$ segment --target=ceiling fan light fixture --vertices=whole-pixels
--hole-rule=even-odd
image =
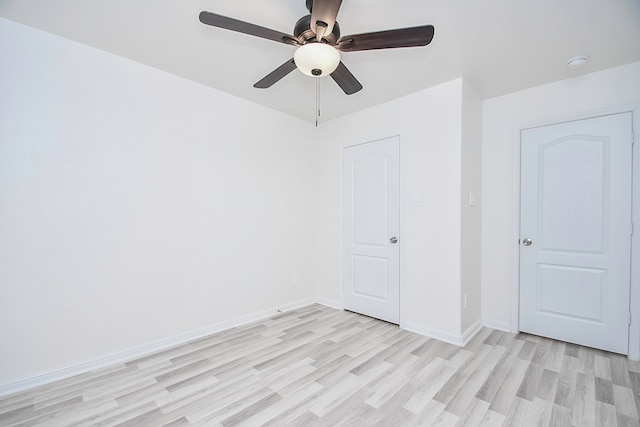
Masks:
[[[294,54],[294,61],[298,69],[306,75],[314,77],[322,77],[330,75],[338,66],[340,62],[340,53],[333,47],[325,43],[319,42],[311,42],[299,47]]]

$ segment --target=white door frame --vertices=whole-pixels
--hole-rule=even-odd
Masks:
[[[399,180],[400,184],[399,195],[399,234],[401,239],[406,236],[405,223],[405,203],[406,198],[405,165],[405,159],[402,139],[399,133],[386,136],[374,137],[369,140],[352,143],[347,143],[340,145],[340,157],[339,155],[340,167],[339,193],[340,201],[340,282],[340,308],[344,309],[344,299],[345,285],[343,277],[344,265],[344,248],[342,243],[344,239],[344,225],[343,188],[342,184],[344,176],[344,149],[352,147],[380,141],[392,138],[398,138],[399,146]],[[404,329],[405,319],[405,302],[406,294],[404,277],[405,253],[402,240],[400,240],[399,255],[399,327]]]
[[[635,228],[631,241],[631,252],[630,309],[632,319],[629,331],[629,341],[628,358],[634,360],[640,360],[640,139],[640,104],[636,104],[597,110],[576,115],[547,120],[542,120],[520,124],[514,131],[513,141],[514,145],[512,166],[513,174],[512,241],[511,261],[512,269],[512,293],[511,328],[514,333],[519,332],[519,273],[520,267],[519,263],[520,215],[520,176],[521,172],[520,157],[521,132],[525,129],[558,124],[602,116],[628,112],[632,112],[634,138],[632,174],[632,220]]]

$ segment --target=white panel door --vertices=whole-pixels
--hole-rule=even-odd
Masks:
[[[346,309],[395,323],[399,323],[399,144],[399,138],[395,137],[343,149],[343,301]]]
[[[629,296],[630,286],[632,149],[632,113],[625,113],[525,130],[521,135],[520,314],[520,330],[535,334],[624,354],[628,353]]]

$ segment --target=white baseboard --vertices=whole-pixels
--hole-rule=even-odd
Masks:
[[[489,328],[506,332],[513,332],[511,329],[511,324],[508,322],[499,321],[488,319],[483,319],[482,321],[484,326],[488,328]]]
[[[467,330],[463,332],[462,336],[463,342],[465,347],[482,328],[483,327],[483,323],[481,319],[479,319],[471,325]]]
[[[421,325],[411,322],[406,322],[402,325],[403,329],[441,341],[461,347],[466,346],[471,339],[479,332],[483,325],[481,320],[477,320],[473,325],[460,335],[455,335],[443,332],[435,329],[427,328]]]
[[[276,307],[252,313],[233,319],[217,323],[213,325],[166,338],[150,343],[115,352],[58,369],[8,383],[0,384],[0,397],[16,393],[81,374],[150,355],[169,348],[177,346],[229,329],[276,315],[280,312],[286,312],[316,303],[338,309],[340,304],[326,298],[309,298]]]
[[[425,327],[421,325],[408,321],[406,321],[402,326],[405,330],[419,334],[427,337],[432,338],[458,346],[462,346],[463,340],[461,335],[454,335],[450,334],[437,330]]]
[[[343,310],[344,308],[340,302],[326,298],[320,297],[315,297],[317,298],[313,298],[313,303],[316,303],[322,305],[339,310]]]

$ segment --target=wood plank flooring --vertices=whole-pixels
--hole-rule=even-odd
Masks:
[[[117,366],[85,374],[0,399],[0,426],[110,426],[114,425],[149,426],[201,425],[206,426],[501,426],[639,426],[640,398],[640,364],[623,356],[529,335],[482,329],[467,347],[461,348],[398,329],[396,325],[315,304]]]

